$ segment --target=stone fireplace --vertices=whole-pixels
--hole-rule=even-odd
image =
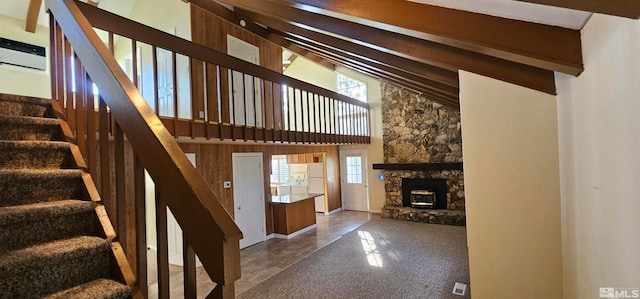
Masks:
[[[383,81],[382,86],[383,135],[385,164],[376,169],[383,169],[385,181],[386,200],[381,217],[412,221],[456,225],[465,225],[465,211],[464,178],[462,168],[462,143],[459,111],[441,105],[420,94]],[[407,203],[407,189],[422,190],[437,190],[436,207],[414,207]],[[438,186],[414,187],[414,183],[428,181],[437,182]]]

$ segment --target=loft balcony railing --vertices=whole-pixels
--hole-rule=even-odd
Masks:
[[[252,140],[256,141],[335,144],[370,143],[369,107],[367,103],[306,83],[186,40],[96,8],[89,5],[77,4],[109,49],[120,57],[120,64],[147,102],[174,137],[184,137],[229,140]]]

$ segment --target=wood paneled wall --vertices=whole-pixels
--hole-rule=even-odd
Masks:
[[[193,143],[179,143],[183,150],[187,153],[196,153],[197,169],[227,209],[233,215],[234,202],[233,197],[233,182],[232,187],[227,189],[223,188],[223,181],[233,181],[232,162],[232,153],[263,152],[264,175],[265,179],[264,186],[265,197],[270,192],[269,183],[271,155],[282,155],[316,153],[325,153],[327,174],[327,196],[329,210],[337,209],[342,207],[341,199],[339,154],[338,147],[334,145],[320,146],[286,145],[251,144],[227,144]],[[266,220],[267,234],[271,234],[273,230],[272,205],[266,202]]]
[[[196,153],[197,169],[227,210],[233,215],[234,208],[233,187],[227,189],[223,188],[223,181],[233,181],[232,164],[232,153],[263,152],[264,186],[265,197],[270,192],[269,181],[271,155],[281,155],[318,157],[320,153],[324,153],[327,173],[327,192],[326,197],[328,202],[329,210],[334,210],[342,207],[340,177],[339,147],[335,145],[311,146],[302,145],[262,144],[219,144],[211,143],[181,142],[180,145],[185,153]],[[134,227],[135,211],[133,199],[135,191],[131,180],[126,179],[126,199],[127,203],[126,220],[128,227]],[[111,154],[111,196],[103,198],[107,213],[112,217],[116,216],[115,176],[113,156]],[[125,168],[126,176],[131,179],[133,172],[133,161],[134,155],[129,143],[125,142]],[[270,203],[265,202],[267,235],[273,233],[274,223],[272,207]],[[128,230],[128,235],[119,237],[126,239],[126,252],[135,252],[135,230]],[[100,184],[100,176],[94,180],[99,187]],[[113,142],[111,142],[111,152],[113,154]],[[133,267],[136,261],[131,260]],[[310,155],[295,155],[297,154],[312,154]],[[114,226],[118,223],[114,221]]]
[[[277,72],[282,72],[282,48],[277,45],[246,30],[241,27],[195,5],[191,5],[191,28],[192,42],[208,47],[223,53],[227,53],[227,34],[251,44],[259,48],[259,57],[260,65]],[[199,111],[205,111],[205,90],[209,101],[217,101],[217,91],[216,70],[214,66],[208,65],[205,80],[202,61],[193,59],[191,64],[192,72],[192,114],[194,119],[199,119]],[[227,99],[229,92],[227,86],[226,71],[222,70],[222,80],[220,88],[223,99]],[[222,101],[221,113],[223,122],[229,122],[229,107]],[[209,115],[213,116],[218,115],[217,105],[206,105]],[[265,103],[265,107],[272,107],[271,103]],[[264,100],[271,99],[267,93]],[[206,89],[203,85],[204,81],[207,85]]]

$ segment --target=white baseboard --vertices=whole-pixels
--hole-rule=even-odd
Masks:
[[[274,233],[270,234],[265,237],[265,241],[268,240],[273,239],[274,237]]]
[[[342,208],[338,208],[338,209],[333,210],[329,212],[328,212],[323,213],[326,215],[330,215],[334,214],[343,210]]]
[[[317,228],[317,224],[313,224],[313,225],[307,227],[288,235],[279,234],[275,233],[273,234],[275,238],[282,239],[290,239],[299,236],[299,235]]]
[[[377,214],[381,214],[381,210],[369,210],[369,213]]]

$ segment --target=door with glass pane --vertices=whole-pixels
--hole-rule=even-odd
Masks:
[[[341,183],[343,209],[348,210],[365,211],[369,211],[368,188],[368,178],[366,152],[365,150],[340,151],[341,161]]]

